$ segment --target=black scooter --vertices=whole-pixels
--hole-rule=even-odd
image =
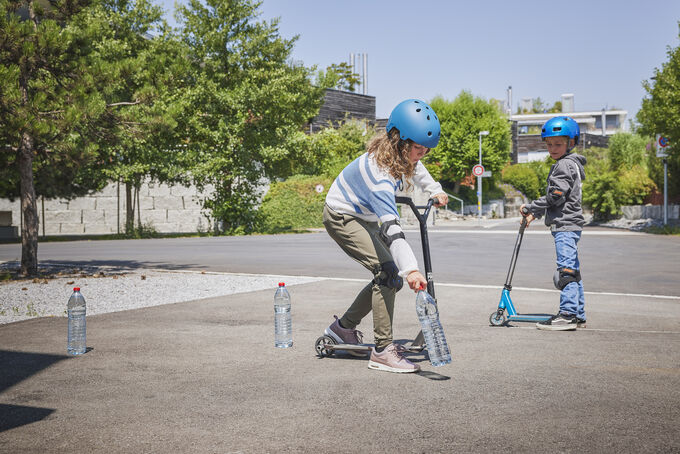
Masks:
[[[429,199],[427,205],[423,206],[416,206],[411,198],[405,197],[396,197],[396,202],[409,205],[419,222],[420,228],[421,240],[427,284],[427,291],[435,299],[434,285],[432,275],[432,270],[430,256],[429,241],[427,231],[427,219],[435,199]],[[374,346],[371,344],[338,344],[335,339],[327,335],[323,335],[316,340],[315,345],[315,351],[320,358],[333,356],[338,351],[359,351],[370,352]],[[417,353],[421,352],[425,347],[424,335],[421,330],[412,342],[405,347],[405,352]]]

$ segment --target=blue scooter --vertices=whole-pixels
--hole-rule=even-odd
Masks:
[[[510,296],[510,292],[512,288],[511,282],[513,277],[517,259],[525,230],[527,225],[527,221],[525,216],[529,214],[529,211],[525,206],[522,211],[523,216],[514,248],[510,265],[497,310],[490,315],[489,320],[491,326],[507,326],[511,321],[524,322],[538,322],[547,320],[553,315],[549,314],[518,314]],[[504,312],[507,310],[507,318]]]

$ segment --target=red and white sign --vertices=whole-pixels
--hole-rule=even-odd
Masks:
[[[666,158],[669,154],[670,144],[668,139],[660,135],[656,135],[656,157]]]
[[[480,164],[477,165],[476,165],[472,168],[472,172],[474,176],[480,177],[483,175],[484,171],[484,167]]]

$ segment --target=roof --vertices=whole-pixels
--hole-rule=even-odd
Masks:
[[[602,115],[603,111],[587,111],[585,112],[553,113],[527,114],[515,114],[510,116],[511,121],[516,121],[521,124],[541,124],[554,117],[561,116],[569,116],[579,123],[590,123],[594,122],[593,117],[598,117]],[[629,113],[625,110],[604,110],[605,115],[626,115]]]

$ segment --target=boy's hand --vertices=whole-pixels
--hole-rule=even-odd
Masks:
[[[422,287],[427,287],[427,282],[423,275],[419,271],[415,270],[407,275],[406,279],[408,284],[410,288],[416,292]]]
[[[530,224],[535,218],[531,212],[526,213],[528,214],[523,214],[526,208],[526,204],[522,204],[520,208],[520,214],[525,218],[526,222],[526,226],[527,228]]]
[[[430,198],[436,199],[436,201],[434,205],[437,207],[446,206],[448,203],[448,196],[447,194],[442,192],[434,195]]]

